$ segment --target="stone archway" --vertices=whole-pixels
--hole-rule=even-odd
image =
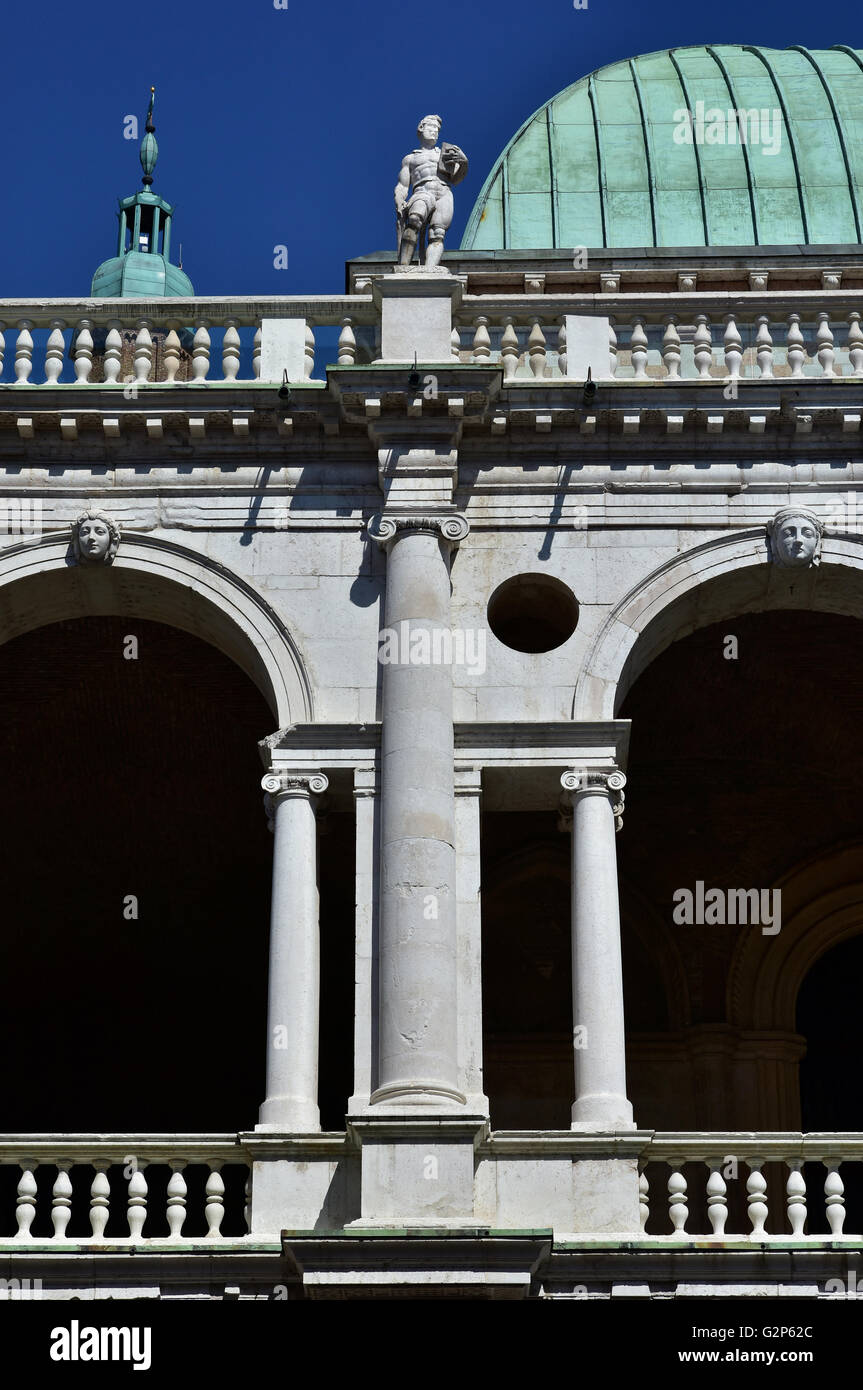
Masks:
[[[268,702],[277,728],[314,720],[312,686],[296,643],[277,613],[251,585],[208,557],[174,542],[148,534],[125,532],[112,566],[77,566],[70,563],[68,536],[47,535],[42,541],[4,548],[0,555],[0,643],[45,624],[90,615],[126,614],[168,624],[198,637],[220,650],[244,670]]]
[[[804,570],[783,570],[769,563],[764,527],[710,540],[675,557],[640,580],[614,607],[597,634],[577,679],[573,700],[573,718],[579,720],[613,719],[639,675],[672,643],[712,623],[748,613],[785,609],[803,609],[863,618],[863,539],[825,535],[822,541],[820,564]]]
[[[264,597],[224,567],[172,541],[127,532],[111,567],[72,565],[65,535],[3,549],[0,557],[0,689],[6,829],[1,837],[8,894],[0,936],[4,978],[17,981],[22,1017],[5,1008],[4,1056],[20,1056],[0,1103],[3,1130],[125,1129],[230,1129],[254,1124],[264,1082],[267,961],[272,846],[262,805],[259,742],[276,727],[313,719],[312,686],[292,638]],[[129,658],[126,639],[140,645]]]
[[[618,848],[624,906],[629,883],[647,904],[638,910],[657,959],[666,959],[669,929],[685,963],[687,1007],[665,1031],[633,1038],[632,1095],[639,1123],[660,1128],[796,1129],[800,1126],[799,1064],[806,1046],[795,1025],[795,1005],[801,982],[824,950],[859,931],[863,915],[863,849],[859,846],[854,775],[863,750],[863,630],[860,619],[827,611],[833,589],[822,584],[819,609],[780,605],[699,626],[655,657],[629,691],[620,716],[632,719],[627,806]],[[775,931],[737,920],[671,927],[675,892],[693,888],[700,879],[706,889],[765,892],[781,904],[781,923]],[[723,656],[728,632],[739,640],[739,660]]]
[[[257,741],[270,726],[270,707],[242,670],[215,648],[173,627],[132,616],[90,616],[44,625],[0,645],[0,848],[5,903],[0,925],[0,972],[8,986],[0,1019],[3,1056],[13,1060],[0,1079],[0,1126],[6,1131],[224,1131],[253,1124],[263,1085],[271,849],[262,802]]]

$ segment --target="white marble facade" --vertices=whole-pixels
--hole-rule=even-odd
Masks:
[[[863,539],[839,514],[863,482],[859,444],[863,382],[852,335],[843,377],[750,375],[731,393],[720,350],[708,379],[665,376],[660,356],[640,375],[636,333],[629,376],[599,361],[599,405],[583,396],[584,369],[609,331],[644,311],[644,292],[627,300],[625,256],[612,291],[588,280],[553,287],[551,273],[509,263],[508,308],[522,331],[517,369],[484,329],[501,307],[482,291],[482,266],[452,259],[450,277],[355,263],[352,295],[322,300],[187,305],[210,324],[231,314],[262,331],[260,376],[218,385],[143,382],[136,398],[104,386],[0,385],[0,455],[6,508],[39,500],[39,526],[0,547],[2,640],[60,618],[121,611],[176,624],[221,648],[246,671],[272,707],[272,730],[261,769],[274,836],[268,1032],[289,1025],[293,1047],[268,1055],[257,1128],[238,1118],[237,1148],[250,1166],[249,1236],[221,1246],[226,1287],[271,1283],[289,1245],[316,1293],[361,1285],[372,1269],[351,1233],[430,1228],[426,1284],[491,1284],[499,1296],[527,1296],[539,1260],[551,1291],[580,1283],[577,1242],[606,1240],[590,1276],[606,1292],[615,1284],[614,1244],[638,1240],[646,1198],[639,1177],[652,1137],[627,1097],[615,845],[623,803],[629,728],[615,715],[633,679],[679,635],[738,612],[795,606],[857,613],[863,591]],[[480,807],[488,789],[498,805],[562,812],[572,837],[574,1026],[589,1029],[591,1048],[574,1051],[575,1100],[570,1131],[493,1133],[482,1078]],[[357,836],[354,1085],[342,1132],[321,1134],[316,1090],[319,970],[316,874],[331,871],[317,836],[315,807],[330,788],[355,803]],[[554,651],[514,651],[488,629],[488,601],[504,581],[537,574],[557,580],[577,602],[578,626]],[[472,661],[380,662],[381,631],[473,634]],[[110,563],[68,561],[72,527],[85,512],[107,515],[121,535]],[[93,302],[0,304],[10,355],[21,324],[84,319]],[[653,323],[694,321],[699,295],[670,282],[659,266],[647,313]],[[810,255],[807,295],[845,324],[861,292],[821,288],[831,264]],[[309,333],[319,321],[342,324],[338,363],[323,371],[307,362]],[[662,1137],[669,1160],[711,1158],[710,1142]],[[739,1277],[783,1285],[786,1255],[776,1252]],[[789,518],[810,536],[803,548],[776,553]],[[794,292],[758,293],[776,319],[787,318]],[[714,323],[742,301],[732,290],[708,296]],[[550,346],[562,324],[572,347],[571,374]],[[45,1163],[87,1152],[59,1135]],[[109,1287],[138,1287],[116,1252]],[[350,320],[379,337],[361,361]],[[645,1282],[669,1278],[655,1240]],[[748,1145],[756,1177],[769,1140]],[[71,1254],[58,1289],[79,1287]],[[278,398],[283,361],[288,362],[291,398]],[[401,1281],[396,1235],[388,1278]],[[142,304],[135,321],[158,317],[158,306]],[[790,1140],[766,1156],[793,1160]],[[5,1162],[28,1157],[9,1140]],[[542,321],[542,361],[533,330]]]

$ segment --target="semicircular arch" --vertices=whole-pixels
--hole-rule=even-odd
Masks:
[[[124,531],[120,550],[111,566],[74,565],[70,562],[68,538],[50,535],[37,542],[9,547],[0,554],[0,643],[42,626],[82,616],[128,615],[163,622],[199,637],[222,651],[242,668],[268,701],[278,728],[314,720],[312,687],[294,639],[272,607],[246,581],[208,557],[167,539]]]

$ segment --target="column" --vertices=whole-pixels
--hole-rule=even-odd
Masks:
[[[455,771],[456,817],[458,968],[458,1036],[460,1085],[471,1108],[487,1115],[490,1106],[483,1092],[482,1029],[481,849],[481,770],[479,766],[457,765]]]
[[[258,1128],[298,1132],[320,1130],[318,1102],[319,998],[320,962],[316,806],[329,781],[322,773],[281,771],[268,773],[263,779],[274,840],[268,989],[268,1040],[265,1100],[260,1110]]]
[[[354,769],[354,796],[356,819],[355,968],[354,1083],[353,1093],[348,1104],[349,1113],[353,1114],[368,1107],[377,1063],[376,967],[376,929],[378,905],[380,860],[380,778],[374,766],[360,766]]]
[[[386,622],[379,654],[383,668],[381,770],[381,855],[379,957],[379,1037],[376,1084],[371,1103],[444,1108],[465,1104],[459,1085],[455,837],[449,556],[469,530],[464,519],[453,513],[436,516],[376,516],[369,524],[370,535],[387,550]]]
[[[582,768],[565,772],[560,780],[572,809],[572,949],[575,1099],[572,1112],[573,1130],[633,1129],[632,1108],[626,1096],[624,1011],[615,833],[622,823],[624,775],[620,770],[590,770]]]

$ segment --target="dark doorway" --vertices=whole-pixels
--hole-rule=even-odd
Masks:
[[[269,706],[239,667],[212,646],[169,625],[127,617],[87,617],[40,628],[0,646],[0,749],[3,777],[0,829],[5,878],[0,950],[4,995],[0,1038],[6,1063],[0,1083],[0,1129],[7,1132],[228,1132],[255,1126],[264,1085],[268,943],[272,844],[263,810],[257,742],[275,725]],[[328,1071],[330,1107],[351,1082]],[[129,637],[137,639],[137,657],[129,660]]]

